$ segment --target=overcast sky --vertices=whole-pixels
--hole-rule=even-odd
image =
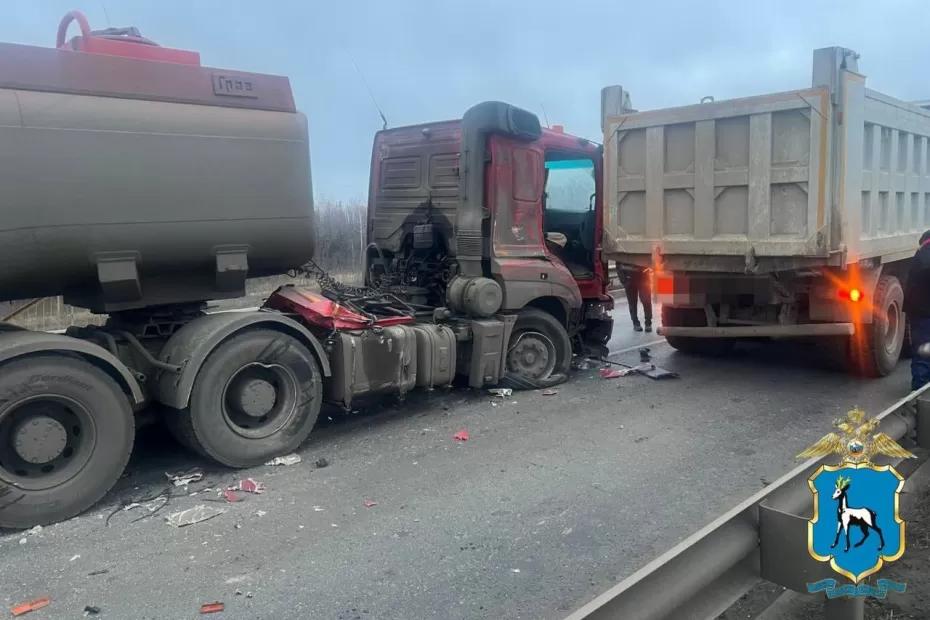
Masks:
[[[0,40],[53,47],[59,18],[72,7],[83,10],[94,28],[135,25],[148,37],[164,45],[200,51],[204,65],[286,75],[290,78],[298,107],[309,116],[314,190],[318,199],[361,200],[366,196],[371,139],[382,124],[353,62],[362,70],[391,126],[459,117],[468,106],[490,98],[520,105],[565,126],[567,131],[599,141],[599,90],[607,84],[621,84],[631,92],[634,106],[639,110],[694,103],[707,94],[719,99],[807,87],[810,82],[812,49],[839,44],[857,50],[870,87],[906,100],[930,98],[927,67],[930,56],[930,4],[927,0],[818,2],[813,0],[681,1],[485,0],[463,1],[227,0],[3,0]]]

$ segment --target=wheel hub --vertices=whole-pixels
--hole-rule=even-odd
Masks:
[[[268,414],[273,408],[277,400],[275,386],[268,381],[261,378],[254,378],[243,381],[239,389],[238,398],[238,403],[244,413],[252,417],[260,418]]]
[[[48,463],[59,457],[65,449],[68,439],[68,432],[61,423],[53,418],[45,415],[37,415],[21,422],[13,432],[12,443],[17,455],[28,463],[39,465]]]
[[[553,372],[556,361],[556,354],[554,342],[545,335],[537,332],[525,332],[519,336],[518,341],[513,345],[508,353],[507,360],[508,370],[525,377],[535,379],[542,379],[547,377]]]
[[[253,439],[258,439],[269,436],[281,428],[297,412],[297,381],[292,372],[282,365],[256,363],[247,364],[238,370],[231,378],[227,384],[222,397],[224,417],[230,429],[241,436]]]

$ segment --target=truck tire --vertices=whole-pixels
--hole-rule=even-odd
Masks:
[[[168,414],[169,427],[182,444],[223,465],[240,468],[261,464],[273,457],[295,451],[306,439],[315,425],[322,403],[322,374],[315,358],[306,346],[290,335],[267,329],[253,329],[238,333],[222,343],[207,358],[196,376],[188,408],[175,414]]]
[[[571,341],[565,328],[555,317],[545,311],[534,308],[525,308],[519,313],[508,344],[505,360],[506,373],[505,378],[507,384],[519,389],[537,389],[561,383],[567,379],[572,355]]]
[[[666,341],[676,350],[686,354],[710,356],[722,356],[730,353],[735,345],[735,340],[728,338],[702,338],[675,336],[666,336]],[[675,308],[662,306],[662,326],[697,327],[707,326],[706,315],[702,309],[688,308]]]
[[[871,324],[863,325],[864,339],[854,340],[851,347],[853,367],[858,373],[870,377],[881,377],[890,374],[896,366],[901,354],[905,332],[905,321],[903,311],[903,289],[898,279],[894,275],[885,274],[880,277],[874,292],[872,305],[873,319]]]
[[[120,387],[109,375],[83,359],[62,354],[51,355],[46,354],[13,360],[0,368],[0,527],[25,528],[57,522],[77,515],[99,501],[113,486],[122,474],[128,461],[134,441],[134,419],[129,400]]]

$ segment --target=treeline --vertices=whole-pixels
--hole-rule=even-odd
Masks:
[[[362,275],[364,250],[366,242],[367,206],[363,204],[325,201],[320,201],[315,204],[316,235],[317,239],[315,259],[320,266],[341,279],[359,281]]]

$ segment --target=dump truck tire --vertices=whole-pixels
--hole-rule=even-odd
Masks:
[[[853,340],[851,348],[853,370],[868,377],[881,377],[890,374],[896,366],[901,354],[905,333],[905,318],[903,312],[903,289],[898,279],[894,275],[885,274],[880,277],[874,292],[872,304],[873,312],[872,323],[860,326],[864,331],[864,338]]]
[[[113,486],[123,473],[132,449],[135,430],[133,412],[127,395],[107,373],[85,360],[65,354],[43,354],[14,360],[0,367],[0,527],[25,528],[57,522],[75,516],[99,501]]]

